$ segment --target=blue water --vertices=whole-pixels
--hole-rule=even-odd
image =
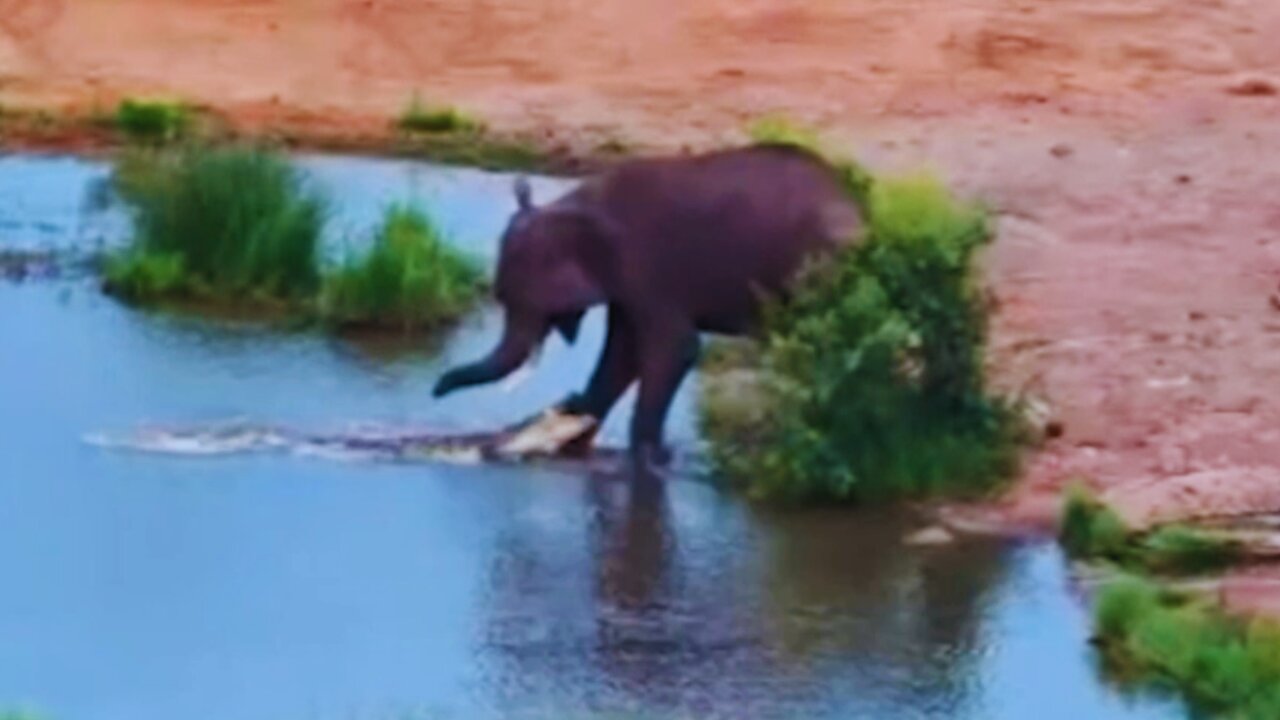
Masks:
[[[485,388],[433,402],[428,390],[446,365],[488,350],[501,324],[492,309],[479,311],[436,352],[425,346],[387,353],[321,336],[140,312],[101,296],[88,278],[0,284],[0,707],[31,707],[56,720],[275,720],[325,718],[926,718],[970,720],[1165,719],[1186,715],[1172,701],[1121,697],[1099,680],[1087,639],[1087,616],[1052,545],[969,543],[925,550],[902,546],[913,520],[887,512],[766,512],[693,477],[635,486],[612,472],[341,462],[283,454],[180,458],[106,450],[83,442],[86,435],[156,423],[214,423],[236,418],[324,430],[359,421],[485,429],[523,417],[584,382],[602,338],[601,315],[593,312],[576,347],[552,341],[532,379],[517,389]],[[331,229],[333,247],[361,238],[386,202],[412,200],[430,205],[459,244],[490,260],[511,202],[509,177],[405,162],[307,157],[300,162],[340,206]],[[124,217],[83,213],[85,190],[104,167],[79,159],[0,157],[0,247],[77,248],[119,242],[128,228]],[[689,383],[676,403],[670,435],[683,448],[696,445]],[[620,443],[629,406],[610,419],[604,442]],[[552,198],[569,185],[539,180],[537,196]]]

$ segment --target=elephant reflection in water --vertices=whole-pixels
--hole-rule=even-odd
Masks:
[[[530,695],[568,692],[565,684],[586,683],[613,700],[637,701],[647,706],[683,705],[696,688],[700,698],[719,690],[726,704],[732,704],[730,684],[743,678],[728,678],[714,669],[726,652],[741,652],[759,632],[739,625],[755,622],[749,613],[735,612],[733,604],[741,589],[718,574],[694,574],[694,568],[731,568],[743,558],[732,542],[697,542],[697,559],[681,546],[675,513],[691,505],[706,506],[685,496],[672,503],[670,483],[661,478],[617,470],[582,478],[583,522],[571,528],[559,523],[547,523],[505,536],[490,582],[492,610],[486,640],[505,660],[500,681],[503,688],[526,688]]]
[[[758,618],[752,611],[758,589],[753,587],[749,564],[736,544],[701,536],[681,544],[677,513],[695,511],[721,516],[713,525],[700,529],[715,536],[727,528],[738,531],[739,508],[725,508],[713,489],[680,482],[680,501],[671,500],[672,487],[661,477],[617,472],[593,477],[583,488],[594,518],[587,526],[586,544],[592,560],[593,630],[592,662],[612,686],[648,707],[731,707],[739,704],[743,684],[767,672],[767,661],[760,652]],[[732,663],[741,673],[729,676],[721,670]]]
[[[902,517],[882,512],[765,512],[716,497],[714,489],[615,472],[581,478],[581,517],[540,520],[504,537],[492,579],[492,617],[485,633],[504,659],[502,687],[527,687],[536,696],[586,688],[613,703],[621,698],[650,707],[697,709],[705,702],[721,708],[815,701],[829,681],[843,684],[870,706],[905,692],[918,695],[920,705],[953,707],[971,701],[972,678],[981,670],[982,615],[1000,587],[1007,559],[1002,548],[970,544],[924,550],[903,548],[901,540],[909,525]]]

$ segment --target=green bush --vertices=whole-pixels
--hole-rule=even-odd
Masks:
[[[1103,588],[1095,605],[1095,635],[1111,667],[1179,687],[1194,701],[1223,716],[1262,720],[1280,716],[1280,630],[1271,621],[1260,619],[1246,621],[1226,615],[1186,595],[1164,591],[1148,581],[1127,577]]]
[[[1109,508],[1096,499],[1082,486],[1074,485],[1068,489],[1059,526],[1060,540],[1069,554],[1083,558],[1104,558],[1117,561],[1124,561],[1130,553],[1130,532],[1121,519]]]
[[[137,252],[125,252],[108,257],[103,268],[107,286],[122,296],[132,298],[144,298],[181,295],[185,291],[186,273],[182,255],[177,254]]]
[[[325,202],[305,189],[301,176],[283,157],[264,150],[234,148],[213,150],[192,148],[173,153],[141,152],[126,156],[117,167],[112,180],[114,191],[131,208],[136,230],[130,246],[107,262],[107,288],[133,300],[147,301],[173,294],[190,294],[231,301],[297,301],[313,297],[319,286],[318,246],[326,214]]]
[[[939,183],[925,177],[871,182],[866,202],[868,226],[867,236],[827,262],[810,267],[787,303],[774,303],[766,314],[760,381],[766,409],[749,428],[713,412],[705,423],[714,463],[727,475],[744,481],[753,495],[795,501],[863,501],[943,492],[972,493],[988,489],[1015,470],[1019,440],[1014,412],[986,392],[983,369],[986,312],[972,269],[973,253],[990,238],[984,214],[955,200]]]
[[[409,132],[442,133],[465,133],[479,131],[483,126],[476,118],[452,106],[431,106],[424,103],[416,94],[396,122],[401,130]]]
[[[1240,559],[1242,550],[1238,542],[1215,535],[1211,532],[1178,525],[1163,526],[1147,534],[1133,533],[1114,511],[1104,505],[1081,486],[1075,485],[1068,489],[1059,526],[1059,539],[1069,554],[1079,558],[1109,560],[1131,568],[1139,568],[1153,572],[1181,574],[1202,572],[1226,566]]]
[[[1227,566],[1240,559],[1241,549],[1238,543],[1204,532],[1181,526],[1169,526],[1158,529],[1142,539],[1140,548],[1142,560],[1148,569],[1158,572],[1194,573],[1207,571]]]
[[[833,165],[841,174],[845,185],[860,206],[867,210],[873,178],[869,172],[850,158],[837,157],[828,150],[817,132],[811,128],[797,124],[783,116],[777,115],[767,115],[756,120],[747,127],[747,134],[753,142],[764,144],[780,144],[800,147],[830,158]]]
[[[185,135],[190,125],[190,113],[183,104],[169,101],[151,100],[125,99],[117,107],[113,120],[114,126],[132,140],[151,142],[164,142],[178,139]]]
[[[1107,586],[1097,599],[1095,610],[1095,623],[1101,636],[1105,638],[1127,638],[1140,619],[1156,608],[1159,602],[1159,593],[1156,587],[1144,581],[1134,578],[1124,578]]]
[[[476,263],[453,248],[426,215],[412,208],[394,206],[389,209],[368,253],[363,258],[352,258],[326,279],[321,303],[322,313],[329,322],[342,326],[378,327],[408,330],[430,328],[455,319],[471,306],[479,295],[481,272]]]

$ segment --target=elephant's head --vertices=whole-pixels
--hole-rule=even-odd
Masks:
[[[494,288],[496,297],[506,312],[504,333],[496,348],[486,357],[476,362],[451,369],[437,383],[433,393],[437,398],[460,388],[497,381],[520,367],[554,328],[570,343],[575,340],[582,317],[588,308],[607,300],[601,276],[602,254],[607,252],[604,223],[590,210],[564,201],[541,208],[534,206],[528,182],[522,178],[514,183],[517,207],[502,237]]]

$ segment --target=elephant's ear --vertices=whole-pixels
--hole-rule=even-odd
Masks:
[[[543,220],[551,225],[548,235],[555,239],[555,249],[548,256],[543,270],[546,274],[543,280],[551,300],[550,307],[554,313],[572,313],[581,311],[607,300],[606,281],[603,270],[609,251],[609,243],[600,222],[590,212],[574,210],[546,211]]]

